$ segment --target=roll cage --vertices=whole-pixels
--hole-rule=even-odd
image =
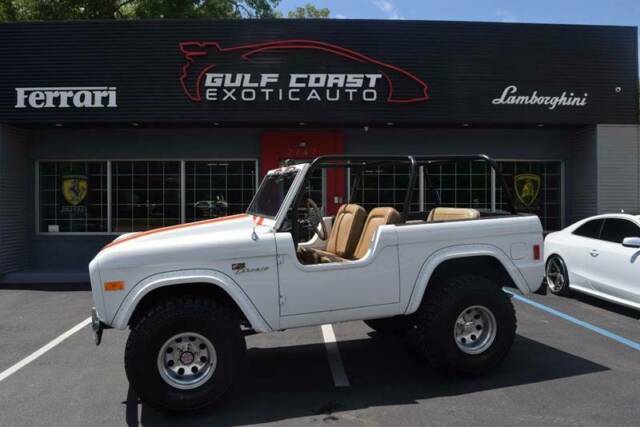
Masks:
[[[406,222],[409,216],[411,203],[416,187],[420,167],[424,166],[427,171],[425,175],[427,187],[436,197],[436,206],[440,206],[442,202],[440,195],[429,178],[428,167],[464,161],[481,161],[486,163],[494,172],[497,180],[505,190],[504,197],[507,203],[507,211],[512,214],[517,214],[511,191],[506,191],[508,187],[505,178],[497,167],[496,161],[484,154],[476,154],[474,155],[432,155],[426,156],[404,155],[327,155],[317,157],[310,163],[310,167],[306,169],[300,189],[296,195],[291,206],[300,206],[306,184],[316,169],[343,167],[352,169],[393,164],[404,164],[409,166],[409,181],[401,213],[401,223]],[[293,239],[296,243],[299,234],[298,225],[298,218],[300,214],[298,209],[290,209]],[[284,166],[306,163],[309,161],[285,160]],[[353,182],[352,189],[357,188],[357,181]],[[351,197],[356,192],[352,190],[350,193]]]

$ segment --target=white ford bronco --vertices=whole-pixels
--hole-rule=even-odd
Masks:
[[[477,376],[501,363],[512,345],[516,328],[514,308],[503,286],[520,293],[535,292],[541,286],[544,272],[541,250],[543,239],[541,223],[536,215],[517,214],[503,178],[492,159],[485,156],[341,156],[323,156],[307,163],[290,162],[267,173],[246,213],[122,235],[106,246],[89,264],[93,297],[93,328],[97,345],[105,328],[130,329],[124,360],[127,377],[139,397],[147,404],[170,411],[188,411],[208,408],[227,394],[243,369],[246,334],[280,331],[285,329],[360,320],[379,333],[402,333],[415,342],[415,347],[433,367],[450,374]],[[504,188],[502,194],[505,210],[441,207],[428,170],[458,161],[484,162]],[[356,202],[370,184],[360,182],[388,166],[406,170],[406,189],[394,188],[402,200],[395,205],[378,206]],[[343,183],[346,204],[336,197],[336,214],[324,217],[307,186],[315,172],[324,170],[325,176]],[[416,209],[430,192],[435,194],[434,208],[419,213]]]

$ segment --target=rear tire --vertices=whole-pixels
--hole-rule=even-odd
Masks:
[[[566,265],[561,257],[557,255],[551,255],[547,261],[545,269],[545,273],[548,289],[554,294],[563,296],[567,296],[570,294],[569,283],[569,277]]]
[[[131,328],[125,351],[125,367],[127,378],[138,396],[143,402],[158,409],[177,412],[205,410],[217,403],[227,395],[238,378],[245,358],[246,348],[238,320],[233,310],[212,300],[200,298],[180,298],[159,303],[143,314]]]
[[[484,277],[468,275],[445,279],[441,282],[428,285],[435,287],[425,293],[425,299],[418,313],[415,332],[416,347],[434,369],[455,376],[478,376],[487,372],[495,367],[506,357],[513,343],[517,323],[513,306],[507,294],[495,283]]]

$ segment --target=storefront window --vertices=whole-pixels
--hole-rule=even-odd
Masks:
[[[425,211],[429,211],[437,205],[437,197],[430,188],[436,189],[440,196],[442,206],[481,209],[491,209],[491,170],[487,163],[482,161],[460,161],[460,162],[432,165],[424,168]]]
[[[513,195],[517,211],[533,213],[539,216],[545,231],[552,231],[562,228],[562,200],[561,161],[500,161],[499,166],[509,188]],[[506,208],[506,202],[503,197],[502,188],[498,186],[496,196],[497,209]]]
[[[492,175],[490,166],[484,161],[463,161],[425,166],[421,172],[424,191],[421,205],[415,191],[410,213],[421,212],[428,212],[439,203],[436,193],[429,189],[434,188],[440,196],[442,206],[469,208],[489,211],[492,207]],[[562,226],[561,161],[498,161],[498,167],[504,176],[508,189],[514,198],[517,211],[533,213],[539,216],[545,231],[559,230]],[[368,210],[378,206],[392,206],[402,211],[405,193],[409,177],[409,171],[399,166],[385,166],[366,169],[360,173],[356,191],[352,198],[353,202],[360,203]],[[497,181],[495,187],[496,210],[504,210],[508,209],[501,182]],[[356,175],[352,170],[351,179],[353,184]]]
[[[82,161],[54,162],[43,161],[39,163],[39,221],[38,228],[40,232],[106,232],[108,227],[107,212],[107,162],[86,162]]]
[[[185,182],[186,218],[187,222],[219,217],[244,212],[254,196],[256,187],[256,161],[230,161],[185,161]]]
[[[351,183],[355,188],[355,192],[351,198],[355,203],[359,203],[368,211],[374,208],[382,206],[387,206],[392,207],[401,212],[403,208],[410,177],[410,167],[407,165],[383,165],[367,167],[359,171],[352,169],[351,174]],[[418,192],[414,190],[410,212],[420,212],[419,197]]]
[[[112,166],[112,231],[121,232],[138,231],[177,224],[181,222],[180,209],[180,161],[113,161]]]

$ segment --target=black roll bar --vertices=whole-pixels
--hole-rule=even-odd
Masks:
[[[308,180],[316,169],[330,167],[372,166],[370,165],[399,162],[409,164],[410,168],[410,174],[408,190],[406,194],[401,215],[401,221],[406,223],[410,210],[411,202],[416,186],[419,166],[425,166],[425,170],[430,165],[434,165],[462,161],[484,161],[494,170],[504,189],[503,193],[508,203],[509,213],[517,214],[514,202],[503,175],[499,170],[495,161],[485,154],[467,155],[427,155],[423,156],[403,155],[346,155],[326,155],[317,157],[312,161],[303,178],[303,183]],[[297,218],[298,214],[297,209],[293,209],[292,234],[296,243],[298,235]],[[299,191],[291,206],[298,207],[304,192]],[[309,161],[300,161],[286,160],[283,165],[291,165],[301,163],[305,163]],[[428,176],[427,182],[431,190],[437,193]],[[437,201],[441,201],[439,193]]]
[[[507,183],[503,175],[499,169],[495,160],[488,156],[483,154],[476,154],[474,155],[439,155],[415,156],[418,165],[426,165],[424,166],[461,161],[485,161],[495,171],[496,177],[501,183],[503,190],[503,194],[508,203],[508,211],[513,214],[517,213],[512,195],[508,188]]]

